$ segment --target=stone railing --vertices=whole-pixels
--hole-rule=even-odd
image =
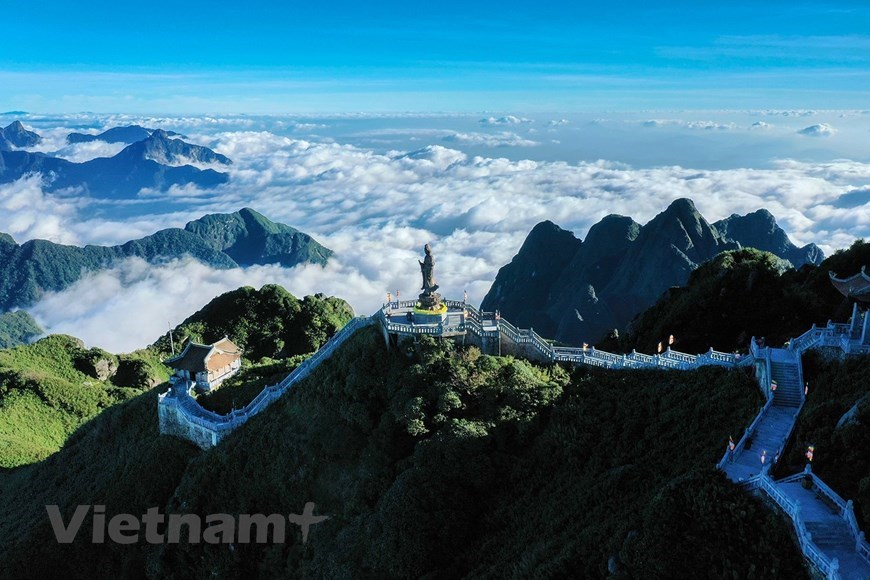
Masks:
[[[807,529],[801,513],[800,504],[789,498],[777,485],[788,482],[786,479],[775,483],[770,476],[765,472],[743,483],[742,487],[748,490],[759,490],[773,500],[789,517],[793,524],[803,555],[829,580],[836,580],[840,579],[839,570],[839,563],[836,557],[832,559],[825,555],[812,540],[812,536]]]
[[[719,469],[724,470],[731,457],[736,457],[740,452],[744,450],[747,440],[753,436],[764,415],[773,403],[773,398],[769,398],[761,410],[756,416],[751,424],[746,429],[743,435],[736,444],[733,452],[727,447],[723,457],[717,465]]]
[[[834,323],[830,321],[825,327],[819,328],[814,324],[807,332],[788,342],[788,349],[800,353],[815,347],[834,347],[839,348],[847,354],[870,354],[870,345],[861,344],[860,340],[852,335],[850,325],[841,323]]]
[[[839,511],[839,515],[844,519],[848,526],[855,542],[856,551],[870,564],[870,544],[866,541],[864,532],[860,530],[854,512],[854,505],[852,500],[845,500],[831,488],[820,478],[812,472],[809,463],[803,472],[782,480],[776,483],[791,482],[811,478],[812,488],[820,495],[825,496],[832,505],[836,505]]]
[[[658,368],[681,370],[687,370],[696,369],[702,366],[722,366],[731,367],[747,364],[752,361],[744,355],[725,353],[711,350],[706,353],[695,355],[674,351],[669,348],[664,353],[653,355],[647,355],[633,351],[628,354],[619,355],[591,347],[585,349],[573,347],[552,347],[554,361],[574,362],[615,369]]]
[[[615,369],[659,368],[663,369],[690,370],[705,366],[718,366],[733,367],[751,364],[753,360],[751,356],[714,351],[711,347],[706,353],[695,355],[674,351],[669,347],[662,354],[646,355],[633,351],[629,354],[616,354],[592,348],[555,347],[532,329],[521,329],[490,312],[483,312],[464,302],[445,300],[443,302],[448,308],[462,311],[463,315],[458,323],[419,324],[401,321],[387,316],[393,309],[414,307],[415,301],[392,302],[383,305],[379,315],[387,332],[411,335],[429,335],[438,336],[450,333],[472,332],[480,337],[495,338],[502,335],[517,344],[530,345],[542,354],[546,360],[557,362],[568,362]]]
[[[277,385],[267,386],[251,401],[241,409],[235,409],[224,415],[203,408],[189,393],[190,382],[178,383],[165,393],[158,396],[158,410],[161,414],[161,432],[164,428],[164,421],[177,423],[171,427],[174,434],[185,436],[201,447],[206,448],[213,446],[229,432],[238,427],[263,410],[280,397],[296,383],[308,376],[318,365],[333,354],[336,349],[359,329],[374,322],[370,317],[355,317],[311,356],[304,361]],[[164,420],[163,413],[171,407],[175,409],[174,416]]]

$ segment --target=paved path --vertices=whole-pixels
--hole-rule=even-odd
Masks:
[[[724,466],[726,473],[732,481],[737,482],[745,481],[752,477],[760,474],[762,466],[761,459],[762,455],[766,450],[766,462],[773,462],[776,458],[777,452],[781,453],[785,446],[787,438],[797,417],[798,409],[790,407],[780,407],[773,404],[764,411],[752,438],[752,443],[750,449],[742,449],[736,453],[733,460]]]
[[[801,515],[814,544],[829,558],[838,560],[840,577],[844,580],[870,580],[870,563],[856,553],[856,541],[847,523],[840,514],[840,509],[822,494],[812,489],[806,489],[798,482],[778,484],[778,488],[790,499],[800,505]]]
[[[732,459],[721,466],[733,482],[752,484],[749,480],[763,473],[762,455],[768,465],[776,461],[783,450],[796,421],[803,402],[800,352],[783,349],[770,349],[771,378],[776,384],[773,396],[753,424],[750,446],[739,444]],[[799,505],[799,516],[791,516],[795,525],[804,528],[810,543],[831,562],[836,561],[839,568],[837,574],[829,577],[845,580],[870,580],[870,562],[857,552],[857,539],[844,515],[844,502],[838,495],[836,501],[821,491],[821,487],[828,488],[822,482],[806,490],[800,481],[771,482],[775,492],[780,492],[791,502]]]
[[[661,355],[617,355],[591,349],[554,348],[531,330],[519,330],[503,320],[496,320],[463,303],[452,302],[446,320],[438,324],[410,324],[413,301],[408,301],[382,309],[383,324],[411,334],[425,333],[445,335],[452,332],[464,333],[466,324],[478,334],[503,333],[519,342],[532,342],[549,354],[549,359],[616,368],[655,367],[686,369],[708,364],[721,364],[732,367],[764,360],[769,351],[770,379],[777,384],[767,404],[738,444],[732,457],[719,465],[730,479],[750,489],[761,489],[783,507],[795,525],[804,555],[824,570],[830,570],[829,578],[870,580],[870,546],[862,542],[859,547],[867,557],[860,556],[856,528],[851,527],[851,506],[813,475],[814,489],[803,489],[798,475],[774,483],[766,471],[779,457],[793,428],[804,400],[801,352],[835,335],[839,338],[838,326],[829,324],[827,329],[813,329],[793,341],[790,349],[752,349],[753,356],[743,361],[736,355],[712,352],[696,356],[668,351]],[[164,394],[159,397],[160,404],[177,404],[187,420],[216,431],[223,427],[234,428],[275,400],[295,382],[305,376],[358,328],[375,322],[375,316],[356,318],[278,385],[266,388],[242,411],[223,416],[206,411],[183,391]],[[849,353],[852,344],[839,339],[828,346],[839,346]],[[840,570],[834,573],[834,561]],[[220,440],[216,435],[212,444]],[[762,385],[766,390],[772,385]]]

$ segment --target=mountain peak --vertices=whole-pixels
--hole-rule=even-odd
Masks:
[[[812,244],[799,248],[793,244],[784,230],[778,225],[774,216],[767,209],[760,209],[745,215],[733,214],[727,218],[714,223],[713,227],[725,238],[736,241],[743,247],[751,247],[761,250],[770,252],[789,261],[797,268],[806,263],[819,264],[824,259],[824,255],[818,247]]]
[[[8,233],[0,232],[0,245],[13,246],[17,246],[17,244],[12,236]]]
[[[4,128],[0,129],[0,142],[5,142],[15,147],[30,147],[36,145],[41,141],[41,137],[37,133],[27,130],[19,120],[15,120]]]
[[[590,228],[585,240],[584,244],[597,248],[605,249],[607,247],[618,247],[627,242],[633,241],[637,236],[640,230],[641,226],[630,217],[615,214],[611,214],[604,217]]]
[[[172,138],[172,134],[162,129],[155,129],[146,139],[132,144],[123,151],[133,156],[151,160],[164,165],[188,165],[192,163],[199,163],[208,164],[217,163],[227,165],[232,163],[228,157],[217,153],[207,147],[188,143],[178,138]]]
[[[255,219],[262,220],[269,220],[264,215],[251,208],[247,207],[242,207],[237,213],[244,217],[251,217]]]
[[[333,252],[320,244],[310,236],[287,225],[274,222],[258,212],[247,207],[231,214],[211,214],[187,223],[184,229],[204,239],[214,248],[227,254],[240,265],[279,263],[288,267],[307,261],[324,265]]]
[[[693,219],[700,216],[700,215],[693,201],[688,198],[678,198],[671,203],[662,214],[664,215],[684,217],[691,216]]]
[[[541,252],[549,253],[555,248],[573,247],[572,254],[576,249],[574,246],[580,243],[573,233],[560,227],[548,219],[535,225],[528,235],[525,241],[520,249],[519,254],[531,254]]]
[[[109,143],[125,143],[130,144],[150,138],[153,130],[135,124],[133,125],[113,127],[95,135],[80,133],[70,133],[67,137],[67,142],[71,144],[97,141],[101,141]],[[168,136],[178,136],[178,134],[170,131],[163,131]]]
[[[736,213],[715,224],[726,224],[730,222],[742,222],[744,227],[763,228],[768,232],[774,232],[779,229],[775,217],[767,210],[763,208],[742,216]]]
[[[168,141],[172,138],[169,133],[162,129],[155,129],[149,137],[149,139],[167,141]]]

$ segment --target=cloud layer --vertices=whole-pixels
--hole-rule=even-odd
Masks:
[[[806,127],[798,132],[799,134],[812,137],[826,137],[834,135],[837,132],[835,128],[826,123],[821,123]]]
[[[573,162],[506,158],[476,153],[474,139],[453,138],[445,148],[445,135],[482,135],[489,139],[527,139],[499,128],[488,132],[432,127],[436,122],[428,119],[410,128],[376,126],[379,137],[413,130],[428,146],[399,150],[337,142],[329,137],[298,137],[298,125],[352,125],[356,120],[283,121],[266,131],[261,122],[195,118],[182,122],[157,119],[130,119],[145,125],[175,129],[233,159],[230,184],[208,192],[184,187],[116,204],[74,197],[58,197],[43,193],[36,177],[0,187],[0,231],[9,231],[20,241],[37,236],[69,243],[118,243],[215,212],[232,212],[249,205],[272,219],[300,228],[337,252],[328,267],[306,266],[289,269],[262,267],[217,272],[187,259],[152,268],[134,260],[83,280],[76,287],[47,297],[32,310],[50,331],[70,333],[111,350],[126,350],[149,343],[165,330],[167,322],[177,323],[220,293],[247,284],[281,283],[296,295],[323,292],[344,297],[362,314],[374,311],[388,291],[411,297],[419,292],[418,258],[425,243],[431,242],[438,261],[437,276],[446,296],[461,296],[464,289],[477,304],[487,291],[498,269],[511,259],[534,224],[547,218],[584,238],[589,227],[607,214],[620,213],[645,223],[678,197],[690,197],[709,221],[766,207],[798,244],[815,241],[828,253],[870,233],[870,164],[857,161],[772,161],[762,168],[694,169],[679,164],[638,168],[610,161]],[[569,144],[583,138],[590,125],[573,121],[557,125],[560,139]],[[683,119],[675,129],[724,137],[737,131],[696,131],[704,127]],[[779,127],[751,132],[767,140]],[[645,134],[640,117],[635,130]],[[740,123],[747,135],[751,123]],[[783,128],[797,140],[795,129]]]

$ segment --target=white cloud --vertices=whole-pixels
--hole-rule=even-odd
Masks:
[[[815,124],[804,128],[798,131],[799,134],[812,137],[825,137],[834,135],[837,131],[837,130],[827,123],[821,123],[819,124]]]
[[[785,158],[764,168],[700,169],[672,166],[637,168],[609,161],[575,163],[476,156],[441,145],[446,130],[434,130],[428,137],[430,145],[410,151],[381,151],[340,143],[293,138],[239,124],[237,128],[202,121],[203,130],[190,137],[233,158],[230,183],[208,192],[189,187],[150,193],[146,211],[131,203],[99,213],[76,199],[44,194],[34,178],[0,187],[0,231],[11,231],[19,241],[35,236],[75,243],[119,243],[166,227],[179,226],[206,213],[231,212],[247,206],[311,234],[338,254],[327,267],[303,266],[288,270],[270,266],[218,272],[185,259],[149,269],[134,261],[93,276],[67,291],[45,299],[35,309],[41,322],[54,331],[69,332],[112,350],[126,350],[149,343],[165,330],[167,316],[177,323],[220,293],[245,284],[281,283],[298,296],[321,291],[348,299],[358,313],[372,313],[389,289],[411,297],[420,291],[417,263],[425,243],[432,242],[438,261],[437,276],[446,296],[460,296],[466,288],[473,303],[481,301],[500,267],[510,261],[533,225],[547,218],[585,238],[588,228],[608,213],[620,213],[645,223],[678,197],[690,197],[709,221],[766,207],[798,245],[814,241],[829,253],[860,236],[870,237],[869,211],[838,208],[838,199],[851,191],[870,188],[870,164],[848,161],[803,163]],[[478,138],[524,139],[514,133],[479,134],[473,131],[449,131]],[[160,120],[134,120],[152,127]]]
[[[481,119],[479,123],[483,125],[516,125],[526,123],[531,123],[530,119],[519,117],[512,115],[506,115],[508,116],[496,117],[489,117]]]
[[[42,191],[42,178],[37,175],[31,175],[9,184],[0,185],[0,232],[11,234],[19,243],[31,239],[47,239],[62,243],[75,243],[79,240],[72,230],[77,217],[77,205],[75,201],[52,196]]]
[[[678,119],[648,119],[641,124],[645,127],[660,127],[671,126],[684,127],[689,129],[722,130],[728,130],[736,128],[736,125],[732,122],[723,123],[719,122],[703,120],[692,120],[690,121]]]
[[[500,132],[495,134],[479,133],[455,133],[448,135],[443,138],[444,141],[470,145],[480,145],[490,147],[530,147],[539,145],[539,142],[521,137],[515,133],[509,132]]]
[[[112,157],[116,155],[126,147],[127,143],[109,143],[102,141],[93,141],[82,143],[70,144],[50,153],[54,156],[60,157],[76,163],[82,163],[96,158],[107,157]]]
[[[755,121],[750,127],[750,129],[757,130],[767,130],[773,128],[772,124],[762,121]]]

